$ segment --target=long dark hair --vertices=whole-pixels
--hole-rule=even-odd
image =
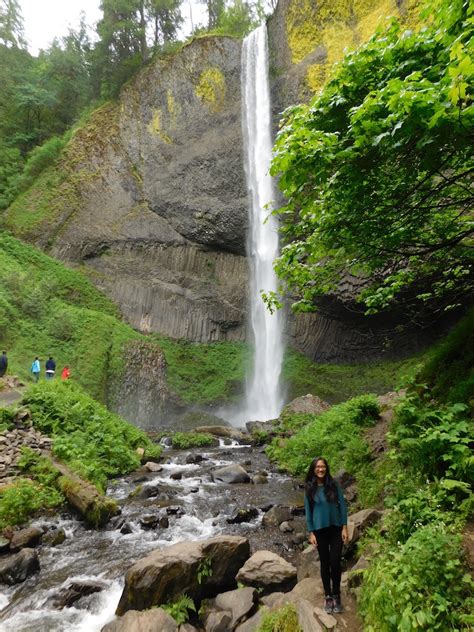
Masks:
[[[318,461],[322,461],[326,467],[326,471],[324,479],[323,478],[324,492],[327,502],[338,503],[338,491],[336,483],[330,473],[330,468],[326,459],[322,457],[317,457],[312,460],[305,479],[305,493],[309,501],[311,509],[312,511],[314,504],[314,496],[318,487],[317,478],[314,471]]]

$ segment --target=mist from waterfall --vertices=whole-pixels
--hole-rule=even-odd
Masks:
[[[273,419],[280,414],[283,404],[280,383],[280,377],[283,354],[282,329],[282,316],[280,312],[270,314],[261,297],[261,291],[267,292],[276,291],[277,284],[273,263],[279,253],[278,220],[270,214],[274,193],[273,182],[268,172],[270,167],[272,145],[270,96],[268,70],[268,54],[266,25],[262,25],[244,39],[242,52],[241,81],[242,89],[242,123],[245,157],[245,170],[249,195],[249,217],[248,254],[250,266],[249,311],[251,332],[254,351],[252,370],[247,380],[244,406],[239,415],[242,421]]]

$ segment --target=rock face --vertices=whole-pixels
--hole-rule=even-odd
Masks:
[[[245,340],[248,269],[245,251],[248,216],[241,129],[240,40],[215,36],[196,39],[171,56],[151,61],[122,91],[118,103],[101,106],[75,134],[64,153],[62,163],[52,172],[51,184],[47,191],[33,186],[5,215],[5,228],[67,262],[87,265],[95,283],[118,305],[127,322],[144,333],[155,332],[199,342]],[[274,128],[276,132],[282,110],[291,104],[309,100],[329,77],[331,64],[341,58],[345,47],[367,40],[388,10],[383,0],[360,4],[337,0],[327,5],[306,0],[281,0],[268,24]],[[410,323],[405,331],[396,331],[404,321],[400,316],[366,317],[352,299],[361,282],[351,277],[338,291],[338,295],[320,302],[319,313],[287,317],[286,332],[288,342],[313,359],[324,361],[347,361],[414,352],[433,339],[429,332]],[[392,9],[402,15],[407,14],[406,0],[400,0]],[[20,204],[22,217],[29,215],[20,227],[14,218]],[[142,405],[147,408],[162,404],[159,394],[157,402],[144,399]],[[132,398],[142,402],[138,387]]]
[[[117,614],[122,615],[130,609],[143,610],[163,603],[172,602],[184,594],[188,594],[198,605],[204,597],[214,596],[223,590],[235,588],[236,584],[235,578],[238,570],[249,557],[249,541],[245,538],[234,536],[219,536],[202,542],[183,542],[172,546],[167,549],[155,551],[132,566],[126,574],[124,590],[117,608]]]

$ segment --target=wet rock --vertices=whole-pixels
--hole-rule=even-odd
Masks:
[[[219,594],[215,600],[215,605],[222,610],[231,612],[231,621],[228,629],[233,629],[251,614],[255,608],[258,600],[256,588],[247,587]]]
[[[267,528],[270,527],[279,527],[280,524],[291,519],[291,511],[290,507],[286,506],[280,506],[278,505],[271,508],[263,517],[262,521],[262,525]]]
[[[137,498],[141,499],[152,498],[159,496],[160,492],[160,485],[140,485],[129,494],[129,498]]]
[[[186,458],[186,464],[198,464],[207,459],[200,454],[189,454]]]
[[[253,554],[239,571],[237,575],[237,580],[248,586],[258,587],[263,590],[264,594],[275,591],[281,591],[285,592],[290,590],[295,586],[297,578],[297,569],[285,560],[276,554],[270,551],[261,550]]]
[[[158,523],[160,528],[164,529],[169,528],[169,520],[167,516],[166,515],[162,515],[164,516],[161,516]]]
[[[132,609],[145,609],[163,603],[174,601],[185,593],[198,604],[204,596],[211,596],[235,587],[235,577],[238,570],[248,558],[250,549],[248,539],[236,536],[220,536],[203,541],[178,543],[164,550],[156,550],[132,566],[126,573],[124,589],[116,613],[120,615]],[[209,573],[202,573],[203,564],[209,569]],[[197,582],[200,575],[201,583]]]
[[[182,472],[175,472],[170,474],[170,478],[173,480],[180,480],[184,477],[183,476]]]
[[[191,494],[192,493],[197,493],[199,492],[199,488],[198,487],[194,487],[189,490]]]
[[[13,552],[17,551],[25,547],[29,547],[31,548],[35,546],[40,542],[43,535],[43,530],[39,528],[35,527],[31,527],[23,529],[14,532],[12,537],[10,540],[10,550]]]
[[[173,618],[161,608],[155,608],[142,612],[130,610],[122,617],[104,626],[100,632],[178,632],[178,626]]]
[[[82,582],[72,582],[66,587],[61,590],[53,599],[53,607],[60,609],[72,607],[74,604],[82,598],[101,591],[104,589],[105,585],[96,582],[88,581],[84,581]]]
[[[25,581],[27,577],[40,569],[38,556],[35,550],[28,548],[24,548],[15,554],[4,557],[0,561],[0,581],[9,585],[13,585]]]
[[[228,632],[232,629],[230,625],[232,620],[232,616],[231,612],[225,611],[211,611],[205,615],[204,620],[205,628],[206,632]]]
[[[231,516],[227,520],[227,524],[239,524],[245,522],[249,522],[258,516],[258,509],[251,507],[247,507],[249,508],[244,508],[235,510]]]
[[[266,513],[271,509],[274,507],[274,503],[269,503],[262,505],[259,507],[262,512]]]
[[[6,553],[9,551],[10,547],[10,540],[2,536],[0,536],[0,554]]]
[[[42,543],[54,547],[59,545],[63,543],[66,538],[66,534],[64,528],[54,528],[43,535],[42,539]]]
[[[120,529],[120,533],[123,535],[127,535],[133,532],[133,530],[129,522],[124,522]]]
[[[141,518],[140,519],[140,526],[144,529],[153,529],[157,527],[159,523],[160,517],[161,516],[155,515],[146,515]]]
[[[171,505],[167,507],[166,508],[166,513],[169,515],[175,515],[180,517],[181,516],[185,514],[185,512],[184,508],[178,505]]]
[[[246,483],[250,483],[250,478],[246,470],[239,465],[234,464],[232,465],[226,466],[218,469],[212,472],[212,476],[213,480],[218,481],[229,484]]]
[[[163,470],[163,466],[157,463],[149,461],[144,464],[144,468],[150,472],[160,472]]]

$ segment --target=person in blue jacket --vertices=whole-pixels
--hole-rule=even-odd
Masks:
[[[40,373],[40,361],[38,357],[35,357],[34,361],[32,363],[31,368],[31,372],[33,376],[34,381],[37,382],[39,381]]]
[[[342,608],[340,592],[341,572],[341,559],[343,543],[348,542],[347,517],[347,508],[341,488],[331,476],[328,463],[325,458],[318,457],[313,459],[306,475],[304,501],[307,526],[309,533],[309,543],[317,546],[320,559],[320,571],[325,593],[325,599],[324,610],[329,613],[342,613]]]

